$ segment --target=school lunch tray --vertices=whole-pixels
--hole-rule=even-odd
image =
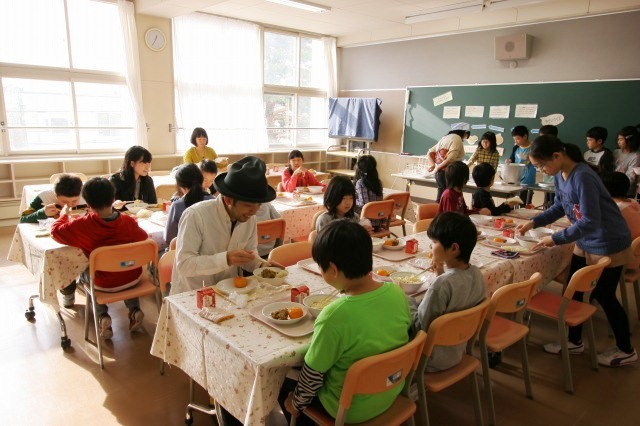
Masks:
[[[295,338],[302,337],[313,333],[314,320],[310,312],[307,312],[307,315],[303,319],[296,323],[291,325],[282,325],[271,322],[262,314],[263,307],[274,302],[285,301],[290,301],[289,297],[276,300],[270,300],[269,302],[252,307],[249,311],[250,316],[266,325],[267,326],[274,329],[284,335]]]

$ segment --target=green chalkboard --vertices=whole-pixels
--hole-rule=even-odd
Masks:
[[[577,144],[584,151],[586,147],[585,133],[590,127],[599,126],[607,128],[610,134],[604,145],[613,150],[617,147],[617,132],[626,125],[640,124],[640,80],[610,81],[485,85],[463,86],[408,87],[403,144],[403,151],[415,155],[424,155],[431,146],[450,130],[451,123],[464,122],[474,125],[486,125],[487,129],[472,129],[471,134],[479,138],[486,131],[493,131],[497,134],[502,133],[504,151],[501,162],[510,155],[513,145],[511,130],[515,125],[524,125],[530,130],[530,141],[537,137],[536,131],[541,127],[541,118],[554,114],[562,114],[565,120],[558,125],[560,140]],[[516,106],[520,104],[534,104],[538,105],[536,118],[515,118]],[[490,118],[490,106],[510,106],[509,118],[504,119]],[[443,114],[445,106],[460,106],[460,119],[444,119]],[[465,116],[465,106],[484,106],[483,118]],[[434,107],[434,99],[450,91],[453,99]],[[504,128],[503,132],[492,130],[489,126]]]

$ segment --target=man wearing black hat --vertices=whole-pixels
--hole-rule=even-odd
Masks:
[[[242,269],[251,272],[265,263],[257,254],[257,220],[255,215],[262,203],[272,201],[276,196],[275,190],[268,185],[266,177],[266,167],[263,161],[255,157],[249,156],[229,166],[229,172],[219,174],[214,181],[215,189],[221,194],[217,199],[203,201],[186,209],[181,218],[178,231],[175,266],[173,270],[171,294],[176,294],[187,291],[214,284],[221,280],[239,275]]]

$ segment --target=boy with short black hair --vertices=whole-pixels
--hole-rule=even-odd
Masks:
[[[507,164],[513,163],[525,165],[525,170],[520,182],[523,185],[530,186],[536,184],[536,169],[530,164],[529,155],[531,148],[531,142],[528,138],[529,134],[528,128],[522,125],[518,125],[513,128],[511,133],[514,141],[514,144],[512,152],[510,156],[506,161]],[[520,192],[520,196],[525,202],[525,204],[530,204],[533,196],[533,191],[525,190]]]
[[[109,180],[100,177],[91,179],[85,183],[82,193],[90,209],[86,215],[72,220],[68,215],[68,207],[64,206],[60,212],[60,217],[52,226],[51,235],[54,240],[62,244],[80,248],[88,258],[94,249],[101,247],[143,241],[148,238],[147,233],[139,227],[135,219],[112,209],[112,205],[114,201],[114,189]],[[108,272],[96,271],[94,284],[97,290],[105,292],[117,292],[134,286],[139,282],[142,272],[142,267],[130,271],[120,272]],[[124,301],[129,310],[129,329],[133,331],[141,328],[144,315],[139,306],[139,299],[135,298]],[[111,319],[108,313],[107,305],[97,305],[97,309],[99,328],[99,338],[108,339],[112,337]],[[89,281],[88,270],[82,273],[82,281]],[[73,285],[75,291],[75,281]]]
[[[79,177],[68,174],[64,174],[59,176],[55,182],[52,190],[46,190],[39,193],[31,202],[28,209],[22,212],[20,219],[20,223],[38,223],[38,220],[46,219],[49,217],[56,217],[64,205],[70,208],[76,207],[80,202],[83,183]]]
[[[559,133],[557,126],[553,125],[544,125],[540,127],[539,132],[539,136],[545,136],[543,135],[553,136],[557,137]]]
[[[477,240],[477,229],[468,217],[452,212],[438,214],[429,227],[427,233],[432,242],[433,264],[437,277],[429,287],[420,305],[416,306],[415,302],[411,305],[414,329],[427,331],[433,320],[447,313],[455,312],[470,308],[479,304],[485,299],[486,295],[484,280],[480,271],[476,266],[468,264]],[[440,371],[453,367],[461,361],[466,344],[451,347],[436,346],[427,363],[427,372]]]
[[[583,156],[585,161],[601,176],[605,173],[610,173],[614,171],[614,159],[612,151],[605,147],[604,144],[608,136],[608,132],[606,128],[598,126],[589,129],[586,133],[586,141],[588,149]]]
[[[411,319],[407,299],[400,287],[391,283],[377,283],[370,275],[372,268],[372,244],[370,235],[361,225],[345,219],[331,221],[319,234],[313,243],[312,254],[326,282],[340,291],[345,295],[323,309],[315,322],[313,337],[300,374],[299,381],[293,392],[289,394],[293,381],[287,379],[279,395],[284,414],[297,416],[307,405],[320,403],[333,418],[337,415],[338,405],[347,370],[355,362],[366,357],[390,351],[408,342]],[[373,395],[355,395],[347,413],[346,422],[357,423],[366,421],[387,410],[401,391],[402,385],[391,390]],[[302,417],[297,424],[308,419]]]
[[[497,207],[496,207],[490,192],[490,190],[494,182],[495,175],[495,171],[489,163],[480,163],[473,169],[472,174],[475,183],[478,188],[472,195],[472,208],[475,209],[488,208],[493,216],[501,215],[509,212],[513,209],[512,205],[517,203],[513,202],[508,204],[504,203]]]

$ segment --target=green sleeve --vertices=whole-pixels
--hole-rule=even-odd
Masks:
[[[44,205],[40,197],[36,196],[32,201],[28,209],[23,212],[20,218],[19,223],[37,223],[39,219],[47,219],[44,209]]]

